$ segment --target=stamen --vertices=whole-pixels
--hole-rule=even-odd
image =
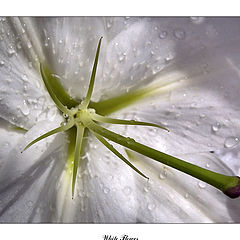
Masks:
[[[101,136],[96,133],[92,131],[92,132],[101,143],[102,143],[112,152],[118,157],[122,160],[135,171],[139,174],[145,178],[150,179],[147,177],[140,171],[134,166],[120,153],[110,144]]]
[[[92,95],[95,79],[95,78],[97,67],[99,55],[101,43],[103,37],[101,37],[99,41],[96,54],[94,62],[94,66],[93,67],[90,81],[88,90],[85,100],[84,98],[84,102],[83,104],[84,108],[87,108],[90,102],[91,97]]]
[[[34,144],[45,138],[46,138],[54,134],[65,131],[71,128],[74,124],[73,120],[70,120],[67,124],[57,128],[48,132],[37,138],[28,144],[21,152],[22,153]]]
[[[74,198],[74,194],[76,179],[79,163],[79,162],[81,155],[81,150],[82,152],[84,129],[85,129],[82,125],[78,124],[76,124],[77,130],[76,143],[74,157],[73,175],[72,182],[72,199]]]
[[[118,124],[125,125],[137,125],[148,126],[160,128],[165,130],[169,132],[170,131],[166,128],[162,126],[156,124],[145,122],[138,121],[132,120],[125,120],[117,119],[106,117],[104,117],[95,113],[93,114],[91,114],[91,118],[96,121],[104,123]]]

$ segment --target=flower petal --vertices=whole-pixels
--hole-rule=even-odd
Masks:
[[[53,73],[57,75],[65,88],[73,98],[81,99],[85,96],[90,79],[93,64],[98,41],[101,36],[105,37],[105,34],[103,18],[89,17],[62,17],[60,18],[33,18],[31,19],[37,27],[38,32],[37,33],[42,44],[43,53],[46,63]],[[97,73],[99,76],[103,64],[103,60],[100,60],[99,63]],[[107,38],[101,48],[102,52],[107,40]],[[101,59],[105,56],[100,54],[100,59]]]
[[[165,125],[170,130],[170,134],[156,129],[140,127],[127,127],[125,135],[166,153],[176,156],[200,166],[228,175],[240,175],[240,165],[238,160],[239,138],[239,113],[238,109],[239,103],[239,72],[238,68],[240,60],[238,56],[239,42],[233,33],[227,39],[214,42],[215,46],[207,46],[204,59],[194,54],[185,66],[186,58],[178,62],[179,77],[181,81],[162,89],[161,94],[145,101],[125,113],[125,118],[156,123]],[[141,221],[185,222],[239,222],[240,220],[236,213],[239,209],[238,200],[230,200],[223,194],[210,186],[170,168],[164,168],[139,156],[139,168],[150,177],[153,183],[143,187],[141,181],[138,186],[139,191],[143,193],[148,188],[148,196],[143,201],[140,197],[138,202],[145,203],[140,206],[142,215],[138,215]],[[205,61],[207,71],[197,71],[198,61]],[[217,22],[219,36],[226,34],[220,26],[221,21]],[[230,21],[222,27],[233,31],[235,25],[229,27]],[[137,196],[142,196],[140,192]]]
[[[40,222],[57,221],[54,217],[55,213],[54,209],[48,209],[54,207],[52,203],[56,202],[53,199],[56,195],[58,179],[64,167],[65,163],[62,149],[60,147],[63,140],[61,135],[54,136],[30,148],[26,152],[21,153],[22,148],[34,137],[44,130],[54,127],[55,123],[51,123],[42,121],[26,133],[22,138],[17,138],[19,139],[18,143],[11,145],[9,153],[5,158],[1,168],[0,180],[1,182],[0,193],[1,197],[0,212],[0,222],[30,222],[35,221]],[[46,188],[43,186],[49,186]]]
[[[33,126],[36,122],[47,118],[48,117],[52,118],[56,111],[49,96],[45,96],[45,90],[42,85],[39,70],[34,67],[36,63],[34,52],[31,43],[17,18],[3,18],[0,23],[1,30],[0,53],[0,75],[1,81],[0,96],[0,117],[8,121],[17,126],[27,129]],[[32,54],[27,55],[26,52],[28,53],[32,52]]]

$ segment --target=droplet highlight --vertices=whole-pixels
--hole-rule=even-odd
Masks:
[[[206,187],[206,183],[204,182],[199,182],[198,184],[199,188],[204,189]]]
[[[227,148],[232,148],[236,146],[239,142],[239,139],[236,137],[229,137],[225,139],[224,143],[224,147]]]
[[[187,35],[184,33],[186,32],[181,29],[175,29],[173,34],[175,38],[181,40],[185,39],[185,35]]]
[[[28,115],[30,111],[28,106],[25,100],[23,100],[23,104],[22,104],[20,109],[21,111],[24,115]]]
[[[166,38],[168,34],[167,31],[161,31],[159,35],[160,40],[161,39],[165,39]]]
[[[217,122],[216,124],[213,124],[211,128],[214,133],[218,131],[219,130],[221,126],[220,123]]]

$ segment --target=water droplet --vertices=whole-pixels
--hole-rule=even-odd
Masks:
[[[124,61],[126,56],[126,53],[124,53],[120,55],[118,59],[120,63],[121,62]]]
[[[216,122],[218,123],[212,125],[212,130],[213,132],[217,132],[220,128],[221,127],[220,123]]]
[[[128,144],[135,143],[135,140],[129,137],[127,137],[127,142]]]
[[[172,60],[174,59],[174,55],[170,54],[166,57],[165,58],[165,63],[167,63],[167,64]]]
[[[5,149],[10,147],[10,143],[6,141],[2,143],[2,148],[6,148]]]
[[[0,62],[0,66],[4,66],[5,63],[2,59]]]
[[[165,170],[164,172],[159,174],[159,178],[162,180],[166,179],[167,175],[167,172]]]
[[[16,45],[18,50],[20,50],[22,48],[21,41],[18,41]]]
[[[28,115],[30,111],[29,112],[29,108],[25,100],[23,100],[23,104],[22,104],[20,109],[21,111],[24,115]]]
[[[185,38],[185,32],[181,29],[176,29],[175,28],[174,33],[175,38],[179,39],[180,40],[186,39]]]
[[[159,38],[164,39],[166,38],[168,33],[166,32],[168,31],[161,31],[159,35]]]
[[[60,44],[64,43],[62,42],[64,41],[60,39],[58,42]]]
[[[206,187],[206,183],[204,182],[199,182],[198,184],[199,188],[204,189]]]
[[[224,143],[224,147],[227,148],[232,148],[236,146],[239,142],[239,139],[236,137],[229,137],[225,139]]]
[[[33,206],[33,202],[32,201],[28,201],[27,204],[28,207],[32,207]]]
[[[149,192],[150,188],[150,186],[146,186],[148,187],[144,187],[143,189],[145,192]]]
[[[26,76],[25,74],[21,76],[21,79],[24,81],[28,81],[28,79],[27,74]]]
[[[153,75],[154,75],[160,71],[161,69],[162,68],[158,65],[154,67],[152,71]]]
[[[50,38],[48,37],[46,38],[44,43],[45,47],[48,47]]]
[[[187,199],[189,198],[189,194],[187,192],[184,197]]]
[[[210,166],[211,165],[207,163],[206,166],[206,168],[209,168]]]
[[[15,50],[14,50],[13,46],[10,46],[7,50],[8,56],[11,57],[15,54]]]
[[[106,187],[104,187],[103,190],[104,193],[107,194],[110,192],[110,189]]]
[[[112,27],[112,21],[108,21],[107,23],[107,27],[108,29]]]
[[[29,41],[27,41],[27,47],[29,50],[32,46],[31,42]]]
[[[66,122],[62,122],[61,121],[60,126],[66,126],[67,123]]]
[[[152,211],[153,210],[155,209],[156,205],[153,203],[151,203],[147,205],[148,210]]]

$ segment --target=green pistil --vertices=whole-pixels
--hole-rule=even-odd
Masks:
[[[58,108],[63,114],[67,116],[66,122],[61,124],[61,126],[49,132],[44,134],[31,142],[26,146],[24,150],[41,140],[56,133],[67,131],[69,134],[69,142],[67,165],[67,173],[71,174],[72,178],[72,199],[74,195],[75,188],[79,163],[83,148],[83,138],[85,130],[90,130],[101,143],[130,167],[138,174],[147,179],[147,177],[109,143],[106,139],[114,142],[154,160],[160,162],[199,179],[217,188],[230,197],[233,198],[240,196],[240,181],[238,177],[234,176],[226,176],[197,166],[161,152],[137,142],[133,139],[117,134],[102,127],[96,122],[103,123],[129,125],[140,125],[160,128],[169,131],[165,127],[156,124],[131,120],[116,119],[104,116],[127,106],[141,99],[154,93],[158,90],[155,86],[150,86],[144,89],[140,89],[114,98],[96,103],[90,101],[93,91],[97,67],[102,38],[100,38],[97,49],[88,90],[85,98],[79,103],[71,98],[66,92],[58,80],[45,65],[41,64],[40,69],[41,75],[47,90]]]

